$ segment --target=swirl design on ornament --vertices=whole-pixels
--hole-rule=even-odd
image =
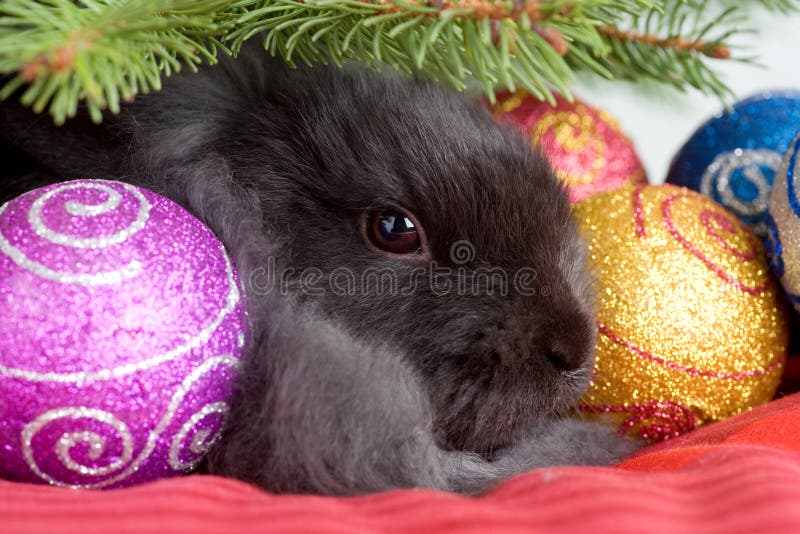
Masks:
[[[94,371],[84,371],[64,373],[54,372],[40,372],[21,369],[0,364],[0,375],[19,378],[34,382],[71,383],[83,383],[87,381],[102,381],[120,377],[142,371],[173,360],[206,343],[229,314],[233,312],[240,300],[240,291],[235,280],[232,263],[223,246],[219,246],[225,263],[225,267],[228,285],[228,290],[225,306],[221,308],[216,317],[197,334],[184,343],[163,353],[138,362],[126,364],[113,368]]]
[[[754,236],[747,234],[749,247],[747,251],[741,251],[735,248],[718,233],[718,229],[728,233],[736,233],[737,227],[731,220],[720,213],[712,210],[704,209],[701,213],[701,221],[708,232],[720,246],[740,260],[748,262],[756,260],[757,256],[757,246]]]
[[[766,375],[777,369],[783,362],[785,358],[781,355],[768,362],[765,367],[732,373],[728,372],[699,369],[683,365],[677,363],[655,355],[626,340],[617,334],[610,327],[598,322],[598,331],[604,336],[614,343],[625,347],[632,353],[639,357],[678,372],[682,372],[694,376],[707,377],[728,380],[742,380]]]
[[[43,194],[34,201],[27,215],[28,222],[35,233],[44,240],[57,245],[88,249],[100,249],[122,243],[144,227],[148,221],[151,205],[140,191],[131,185],[101,180],[82,180],[61,185]],[[123,196],[109,184],[123,187],[129,193],[135,197],[139,204],[137,214],[134,220],[128,227],[108,236],[78,238],[49,229],[42,216],[42,212],[47,202],[56,195],[65,191],[84,189],[104,191],[109,197],[103,202],[96,205],[89,205],[74,201],[65,202],[65,210],[71,215],[81,217],[96,217],[115,210],[121,202]],[[96,273],[75,273],[55,270],[31,258],[24,252],[13,245],[0,231],[0,251],[20,267],[42,278],[66,284],[75,284],[86,286],[112,285],[137,276],[141,273],[142,266],[139,261],[134,260],[118,269]],[[0,205],[0,218],[4,214],[9,204]]]
[[[722,214],[706,209],[701,213],[701,221],[706,230],[728,253],[732,253],[740,260],[754,261],[757,257],[756,241],[739,221],[732,221]],[[684,248],[701,261],[720,278],[733,287],[746,293],[757,296],[765,292],[769,287],[769,279],[765,277],[764,283],[754,286],[747,285],[736,279],[715,263],[685,236],[677,226],[672,214],[672,206],[676,200],[688,197],[684,194],[673,194],[661,202],[663,224],[669,232]],[[737,229],[747,237],[749,244],[749,250],[745,252],[738,251],[718,234],[718,229],[731,233]]]
[[[698,425],[697,417],[691,409],[671,401],[652,401],[641,403],[633,403],[621,406],[605,405],[593,405],[583,404],[579,406],[580,410],[586,413],[628,414],[627,418],[622,421],[619,426],[619,432],[625,434],[635,432],[640,438],[649,443],[656,443],[678,436],[696,429]]]
[[[196,466],[220,436],[219,432],[213,433],[206,429],[198,428],[199,423],[208,416],[214,414],[219,414],[222,418],[219,428],[224,427],[225,422],[228,411],[228,405],[224,402],[214,402],[206,405],[199,411],[191,416],[188,420],[175,435],[171,443],[169,453],[169,466],[176,471],[187,471]],[[194,431],[192,440],[188,448],[196,457],[193,461],[184,461],[180,459],[180,454],[183,450],[182,445],[191,432]]]
[[[576,103],[574,111],[550,111],[543,115],[537,123],[532,136],[534,141],[550,148],[542,143],[545,135],[551,134],[555,143],[554,148],[562,150],[571,154],[581,154],[586,152],[590,146],[593,156],[591,167],[582,173],[576,172],[559,172],[563,181],[571,185],[583,185],[592,183],[607,164],[606,153],[606,144],[598,133],[595,120],[584,105]]]
[[[91,249],[102,248],[121,243],[145,227],[152,206],[138,189],[128,184],[119,184],[135,197],[139,203],[138,212],[134,221],[127,227],[109,236],[78,238],[74,236],[57,232],[48,228],[42,217],[42,211],[47,201],[56,195],[64,191],[80,189],[89,189],[100,190],[108,195],[107,200],[100,204],[94,205],[85,204],[75,201],[69,201],[65,203],[65,210],[73,216],[94,217],[116,210],[122,199],[122,195],[110,186],[99,181],[70,183],[54,188],[35,200],[28,213],[28,220],[37,235],[50,242],[61,245],[78,248],[87,248]]]
[[[796,217],[800,217],[800,200],[798,200],[798,186],[795,182],[796,175],[800,173],[800,161],[798,161],[798,154],[800,151],[800,135],[794,142],[789,157],[787,168],[787,191],[789,204]]]
[[[501,117],[505,113],[510,113],[518,109],[522,104],[526,96],[525,92],[520,89],[503,100],[498,101],[493,107],[493,112],[497,117]]]
[[[780,236],[779,230],[772,215],[768,212],[766,215],[766,223],[768,231],[765,240],[765,244],[771,268],[778,278],[782,278],[785,273],[785,264],[783,258],[783,247]]]
[[[797,156],[800,151],[800,135],[793,142],[788,153],[788,158],[786,170],[786,176],[787,198],[789,207],[796,218],[800,218],[800,203],[798,196],[800,186],[795,179],[800,172],[800,161]],[[778,226],[775,220],[770,216],[767,222],[769,230],[767,245],[771,266],[778,277],[782,278],[787,274],[783,256],[783,249]],[[788,299],[796,308],[800,303],[800,296],[790,290],[791,283],[784,282],[784,287]],[[797,224],[796,219],[789,224]],[[784,225],[788,221],[782,221]]]
[[[169,427],[180,405],[194,384],[216,367],[223,366],[239,371],[239,360],[230,355],[222,355],[207,360],[196,368],[185,378],[172,396],[165,413],[154,430],[149,433],[145,444],[138,456],[133,457],[133,438],[128,426],[113,414],[102,410],[86,407],[66,407],[49,410],[24,426],[20,437],[24,459],[33,473],[52,485],[77,488],[98,489],[118,483],[133,474],[152,454],[162,433]],[[122,470],[116,475],[98,482],[74,484],[59,480],[44,471],[36,460],[32,444],[37,435],[48,425],[61,421],[90,419],[110,426],[122,442],[122,453],[120,457],[106,466],[92,467],[79,464],[70,453],[78,443],[87,443],[90,448],[90,458],[95,460],[101,457],[107,445],[108,438],[90,430],[64,433],[54,446],[53,453],[64,468],[72,472],[88,477],[100,477]],[[227,403],[220,401],[206,404],[186,422],[171,443],[169,453],[169,464],[175,470],[182,471],[193,466],[195,462],[172,461],[179,458],[182,443],[190,431],[201,421],[211,414],[225,415],[229,409]],[[214,430],[197,430],[196,435],[200,434],[201,443],[192,442],[189,450],[200,456],[215,441],[222,428],[222,419]]]
[[[782,155],[769,149],[738,149],[718,154],[705,170],[701,179],[699,188],[701,193],[710,198],[719,198],[721,203],[740,216],[746,217],[761,216],[766,212],[772,183],[764,174],[766,168],[773,178],[782,163]],[[734,175],[738,171],[756,189],[757,195],[753,200],[740,198],[731,187],[731,182]]]
[[[119,458],[106,466],[90,467],[78,464],[71,456],[71,450],[80,443],[87,443],[90,448],[90,458],[96,460],[102,456],[107,442],[106,438],[95,432],[88,430],[69,433],[64,433],[55,446],[54,453],[63,466],[72,471],[88,477],[102,476],[119,469],[133,458],[133,438],[128,426],[112,414],[106,411],[84,407],[66,407],[51,410],[41,415],[24,427],[21,436],[24,459],[33,472],[48,483],[55,485],[63,485],[50,475],[41,470],[35,460],[32,445],[33,438],[47,425],[60,420],[72,420],[89,419],[111,427],[121,441],[122,452]]]

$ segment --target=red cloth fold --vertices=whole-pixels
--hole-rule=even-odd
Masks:
[[[268,494],[242,483],[208,476],[194,476],[161,481],[137,487],[103,492],[78,491],[0,481],[0,533],[39,532],[50,534],[102,532],[116,534],[154,532],[230,533],[269,532],[432,532],[455,530],[463,532],[511,532],[599,533],[606,532],[703,533],[800,532],[800,394],[796,394],[669,442],[645,450],[616,467],[600,468],[569,467],[543,469],[516,477],[481,498],[470,498],[422,490],[400,491],[359,498],[330,498]]]

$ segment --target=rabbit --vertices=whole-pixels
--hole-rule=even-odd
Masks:
[[[610,427],[570,414],[591,380],[596,327],[593,282],[565,192],[541,151],[471,98],[420,79],[372,71],[356,65],[291,68],[256,45],[245,47],[236,59],[222,58],[220,64],[169,78],[160,92],[141,96],[96,126],[83,114],[59,127],[8,99],[0,109],[0,137],[4,139],[7,165],[0,188],[0,203],[46,183],[72,178],[116,179],[146,187],[177,201],[210,227],[223,242],[240,271],[245,290],[250,332],[242,374],[223,436],[207,456],[205,472],[242,479],[270,491],[349,495],[416,487],[478,495],[513,475],[542,466],[612,464],[641,446]]]

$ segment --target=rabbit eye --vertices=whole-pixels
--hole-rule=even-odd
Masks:
[[[411,216],[397,209],[386,209],[367,212],[364,228],[367,240],[372,247],[380,251],[399,255],[422,254],[422,247],[419,228]]]

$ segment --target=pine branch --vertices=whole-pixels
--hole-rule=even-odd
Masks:
[[[797,0],[758,0],[758,3],[767,9],[784,13],[789,13],[800,9],[800,2]],[[741,6],[741,0],[726,0],[726,4],[734,6]]]
[[[710,92],[725,100],[734,95],[708,63],[708,59],[725,60],[731,57],[730,47],[726,44],[732,36],[748,32],[742,9],[730,6],[722,11],[708,10],[710,2],[703,0],[669,0],[663,3],[663,10],[631,15],[615,24],[605,24],[599,27],[602,38],[611,52],[601,57],[591,57],[592,50],[583,50],[579,44],[570,59],[574,67],[598,71],[594,62],[598,62],[608,70],[611,78],[638,80],[649,78],[672,85],[682,90],[688,85],[705,92]]]
[[[161,74],[169,75],[185,66],[193,70],[203,59],[214,63],[219,42],[213,37],[223,35],[224,25],[217,14],[231,2],[223,0],[83,0],[79,2],[64,0],[4,0],[0,5],[0,73],[18,73],[0,91],[0,98],[5,98],[25,84],[29,84],[22,96],[22,102],[39,112],[47,107],[58,124],[75,114],[78,102],[83,99],[93,119],[100,122],[102,109],[118,112],[120,100],[130,100],[138,93],[161,88]]]
[[[613,9],[636,12],[655,6],[649,0],[587,0],[582,2],[521,0],[430,0],[426,2],[414,0],[244,0],[235,4],[247,12],[239,21],[239,28],[230,35],[236,44],[268,29],[264,47],[292,63],[297,59],[306,63],[329,59],[339,65],[347,59],[357,59],[377,67],[383,64],[408,72],[420,72],[458,88],[465,88],[465,80],[472,76],[492,98],[497,85],[514,91],[519,85],[539,98],[553,101],[552,90],[568,95],[573,76],[565,57],[572,45],[567,40],[576,42],[600,56],[607,48],[594,27],[597,21],[586,15],[592,9]],[[559,25],[570,24],[569,40],[559,29]]]
[[[725,97],[730,93],[711,67],[712,62],[730,57],[729,39],[747,30],[741,30],[743,7],[731,0],[359,0],[4,0],[0,3],[0,75],[10,75],[0,91],[0,100],[23,88],[22,101],[37,111],[48,110],[59,124],[76,113],[78,103],[84,100],[93,120],[100,121],[103,110],[118,111],[120,100],[132,99],[136,93],[160,89],[161,78],[185,66],[193,70],[203,60],[214,63],[219,51],[235,54],[245,39],[259,37],[271,53],[282,55],[289,63],[327,61],[340,65],[353,58],[378,68],[388,65],[402,71],[424,75],[461,89],[474,79],[492,99],[496,86],[512,90],[522,87],[535,96],[552,101],[554,91],[568,96],[575,69],[587,70],[607,78],[654,79],[683,88],[687,85]],[[760,0],[759,4],[778,11],[799,9],[800,0]]]
[[[680,52],[697,53],[716,59],[730,59],[731,55],[730,49],[726,46],[718,42],[706,42],[699,38],[692,40],[682,37],[674,37],[662,38],[657,35],[645,34],[622,30],[609,25],[605,25],[600,28],[600,32],[610,39],[639,43],[664,49],[673,49]]]

